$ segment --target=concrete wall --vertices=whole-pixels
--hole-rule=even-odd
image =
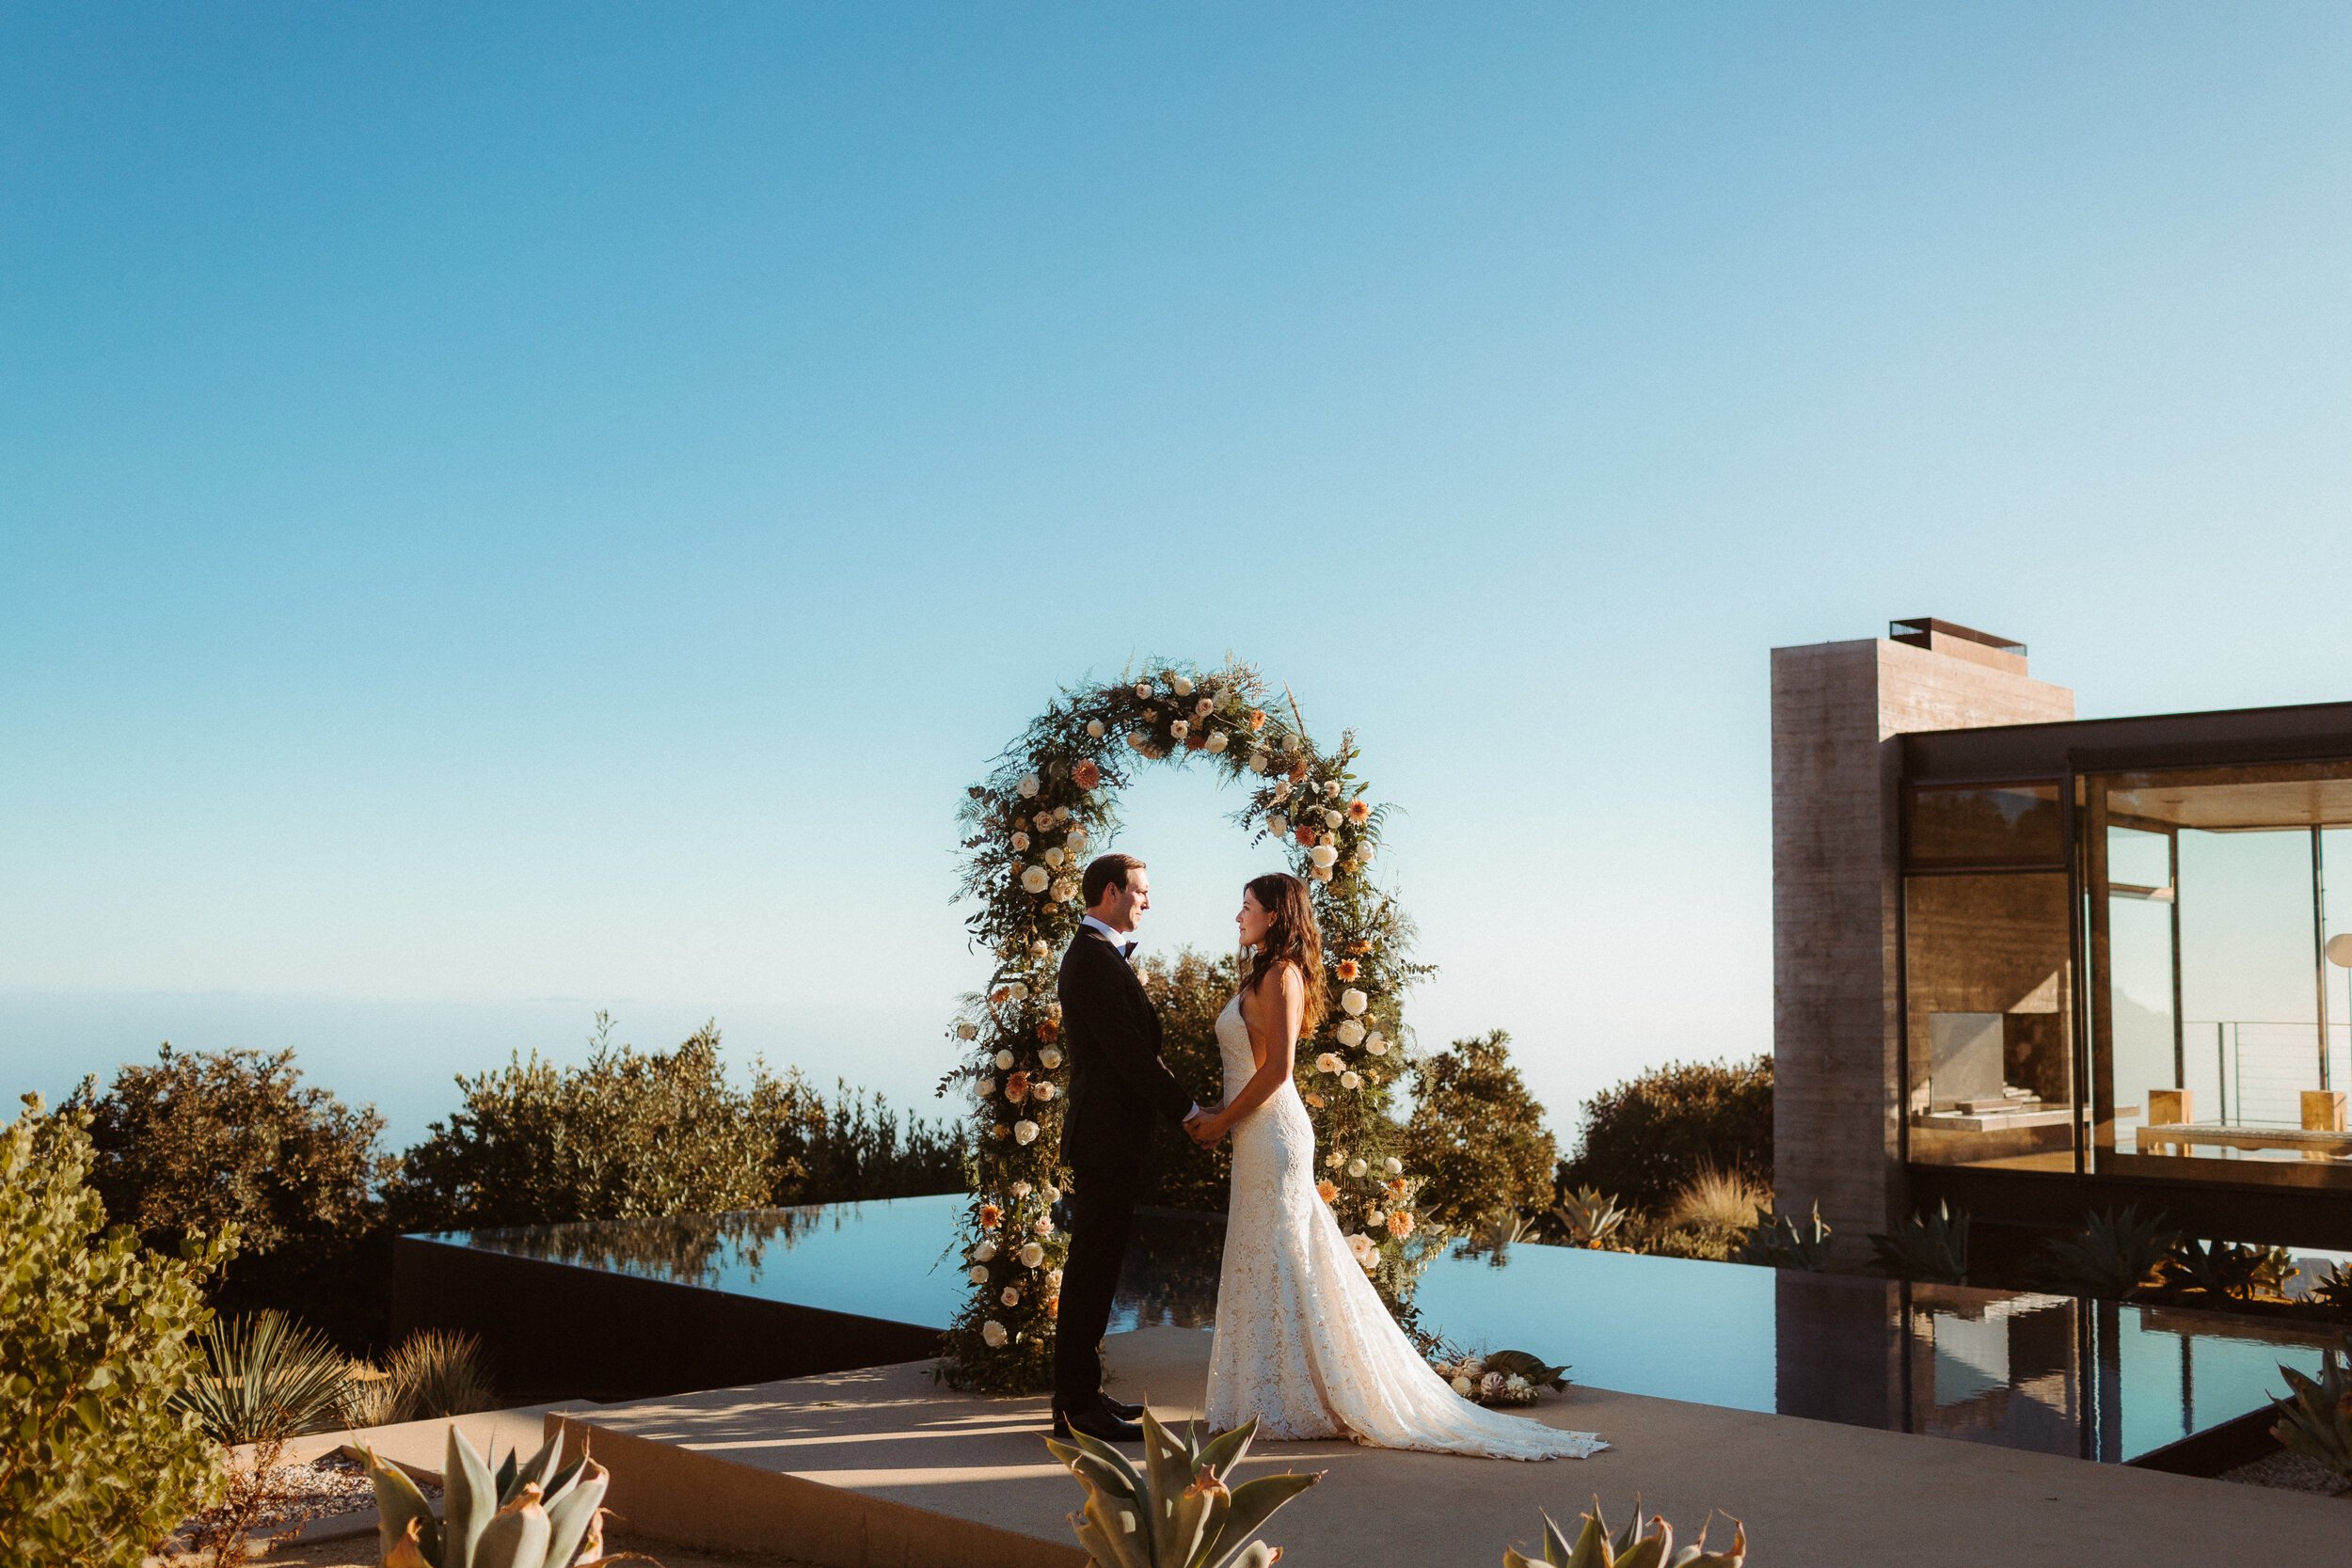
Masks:
[[[1818,1199],[1844,1257],[1861,1254],[1867,1232],[1886,1230],[1906,1208],[1898,1159],[1901,1101],[1897,950],[1899,749],[1893,737],[1906,732],[2068,720],[2074,716],[2072,691],[1974,658],[1879,639],[1773,649],[1772,656],[1774,921],[1775,1184],[1782,1212],[1803,1213]]]

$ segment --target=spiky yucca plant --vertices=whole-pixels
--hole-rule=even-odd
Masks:
[[[1706,1528],[1697,1543],[1675,1551],[1672,1526],[1659,1516],[1645,1517],[1637,1501],[1632,1518],[1624,1529],[1612,1536],[1597,1498],[1572,1545],[1547,1513],[1543,1514],[1544,1531],[1542,1568],[1741,1568],[1747,1546],[1742,1524],[1733,1519],[1734,1540],[1726,1552],[1716,1554],[1706,1552]],[[1508,1547],[1503,1556],[1504,1568],[1538,1568],[1538,1561]]]
[[[2338,1261],[2309,1289],[2305,1300],[2342,1311],[2352,1311],[2352,1263]]]
[[[1048,1450],[1087,1488],[1084,1513],[1068,1515],[1078,1540],[1098,1568],[1266,1568],[1280,1553],[1251,1537],[1273,1513],[1320,1480],[1321,1473],[1267,1475],[1229,1489],[1224,1480],[1245,1456],[1257,1427],[1256,1420],[1203,1443],[1190,1422],[1179,1434],[1163,1426],[1147,1408],[1142,1417],[1145,1465],[1140,1472],[1116,1447],[1079,1433],[1072,1444],[1047,1438]]]
[[[2038,1271],[2047,1283],[2071,1291],[2121,1300],[2162,1283],[2166,1260],[2179,1243],[2179,1233],[2160,1213],[2141,1219],[2135,1204],[2119,1210],[2110,1209],[2087,1213],[2082,1233],[2044,1241]]]
[[[1816,1200],[1805,1223],[1765,1208],[1734,1254],[1733,1261],[1764,1266],[1824,1272],[1828,1264],[1828,1243],[1833,1228],[1822,1219]]]
[[[2274,1402],[2279,1419],[2270,1432],[2289,1451],[2306,1455],[2330,1467],[2348,1483],[2352,1483],[2352,1337],[2347,1337],[2342,1357],[2335,1349],[2325,1352],[2320,1378],[2315,1381],[2287,1365],[2279,1368],[2290,1386],[2290,1394]]]
[[[215,1321],[201,1334],[202,1367],[177,1397],[178,1405],[192,1412],[208,1436],[224,1446],[267,1441],[334,1427],[347,1375],[345,1361],[320,1334],[275,1309]]]
[[[2179,1243],[2165,1262],[2165,1284],[2188,1293],[2218,1299],[2247,1299],[2259,1294],[2281,1294],[2286,1281],[2299,1272],[2286,1249],[2275,1246],[2187,1239]]]
[[[553,1434],[527,1463],[510,1451],[494,1475],[453,1422],[449,1429],[444,1473],[444,1515],[439,1519],[409,1476],[367,1450],[367,1465],[377,1499],[382,1568],[598,1568],[637,1555],[602,1553],[602,1500],[610,1481],[606,1471],[587,1456],[557,1470],[562,1433]]]
[[[1916,1211],[1891,1234],[1872,1233],[1867,1238],[1879,1266],[1893,1277],[1921,1282],[1965,1284],[1968,1265],[1970,1217],[1964,1209],[1955,1216],[1949,1206],[1941,1200],[1932,1216]]]

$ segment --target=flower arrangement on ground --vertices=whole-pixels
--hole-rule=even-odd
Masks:
[[[966,795],[962,891],[974,907],[966,929],[993,964],[986,988],[966,997],[950,1031],[967,1059],[942,1083],[974,1096],[973,1195],[959,1252],[972,1292],[951,1331],[947,1375],[959,1386],[998,1392],[1036,1390],[1050,1384],[1053,1329],[1067,1243],[1052,1215],[1065,1180],[1057,1156],[1067,1073],[1056,994],[1057,962],[1081,920],[1081,872],[1117,829],[1116,796],[1145,764],[1201,765],[1248,792],[1232,818],[1248,832],[1284,850],[1290,868],[1309,883],[1326,950],[1332,1006],[1318,1038],[1301,1043],[1297,1082],[1329,1167],[1322,1187],[1358,1259],[1393,1307],[1403,1305],[1437,1235],[1413,1204],[1418,1180],[1398,1157],[1389,1104],[1403,1058],[1402,994],[1428,968],[1408,961],[1410,927],[1398,905],[1369,879],[1385,816],[1353,768],[1359,754],[1352,731],[1328,753],[1312,743],[1295,701],[1277,702],[1249,667],[1155,663],[1113,682],[1065,690]]]
[[[1482,1405],[1506,1407],[1534,1404],[1545,1390],[1563,1391],[1567,1384],[1565,1365],[1552,1366],[1525,1351],[1505,1350],[1478,1354],[1447,1352],[1443,1347],[1432,1360],[1431,1367],[1463,1397]]]

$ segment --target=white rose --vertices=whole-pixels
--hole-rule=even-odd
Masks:
[[[1344,1164],[1346,1157],[1344,1151],[1334,1150],[1327,1155],[1326,1160],[1327,1167],[1334,1170],[1338,1169]]]
[[[1054,1099],[1057,1091],[1052,1083],[1040,1082],[1034,1085],[1033,1092],[1036,1099],[1041,1101],[1046,1101]]]
[[[975,1285],[984,1285],[988,1282],[989,1273],[986,1267],[976,1265],[968,1271],[968,1280]]]
[[[1138,682],[1134,689],[1134,694],[1139,699],[1150,699],[1153,693],[1153,689],[1150,682]]]
[[[1355,1018],[1345,1018],[1334,1030],[1335,1038],[1343,1046],[1353,1048],[1363,1040],[1365,1034],[1363,1025]]]
[[[1041,1196],[1044,1203],[1050,1207],[1059,1201],[1061,1196],[1060,1189],[1048,1183],[1041,1191]]]
[[[1228,749],[1229,742],[1227,735],[1221,731],[1210,733],[1204,743],[1205,750],[1212,753],[1220,753]]]
[[[1341,1058],[1334,1053],[1327,1052],[1318,1055],[1316,1064],[1318,1070],[1327,1074],[1342,1071]]]
[[[1360,1158],[1349,1161],[1346,1168],[1348,1175],[1352,1178],[1360,1178],[1365,1175],[1368,1167],[1365,1161]]]
[[[1171,721],[1170,726],[1171,736],[1176,739],[1182,740],[1187,736],[1190,727],[1187,720],[1178,719]]]
[[[1336,830],[1342,823],[1343,818],[1338,811],[1328,808],[1323,808],[1320,814],[1327,827]]]
[[[1168,678],[1170,689],[1175,696],[1181,698],[1191,696],[1194,690],[1194,684],[1186,677],[1178,673],[1170,673]]]
[[[1337,863],[1338,849],[1327,844],[1317,844],[1309,849],[1310,860],[1318,870],[1327,871]]]
[[[1209,696],[1201,696],[1195,705],[1194,711],[1196,717],[1206,718],[1215,711],[1216,702],[1214,698]]]
[[[1311,874],[1314,881],[1327,883],[1333,879],[1334,873],[1331,868],[1323,866],[1312,866]]]
[[[1002,1348],[1008,1338],[1008,1333],[1003,1323],[990,1319],[981,1325],[981,1336],[985,1344],[992,1349]]]
[[[1384,1170],[1391,1177],[1401,1175],[1404,1168],[1401,1160],[1395,1157],[1389,1157],[1383,1163]]]
[[[977,1244],[972,1251],[971,1256],[976,1261],[984,1263],[992,1260],[995,1258],[997,1250],[993,1242],[984,1240]]]
[[[1027,832],[1016,832],[1011,835],[1010,844],[1012,848],[1017,852],[1026,851],[1029,847],[1031,840]]]
[[[1295,754],[1300,750],[1303,743],[1301,736],[1294,732],[1283,735],[1281,742],[1281,750],[1287,754]]]
[[[1001,1290],[999,1298],[1002,1304],[1009,1307],[1018,1306],[1021,1299],[1021,1293],[1017,1288],[1009,1286]]]
[[[1340,1000],[1343,1009],[1352,1017],[1360,1017],[1366,1010],[1369,999],[1361,990],[1350,988],[1343,992]]]
[[[1041,1050],[1039,1057],[1041,1066],[1049,1070],[1059,1068],[1063,1060],[1062,1053],[1057,1047],[1047,1046]]]
[[[1346,1242],[1351,1253],[1361,1266],[1370,1271],[1375,1264],[1377,1258],[1377,1247],[1366,1234],[1359,1232],[1348,1235]]]
[[[1020,877],[1020,885],[1027,892],[1033,895],[1044,894],[1050,885],[1052,877],[1043,866],[1030,865],[1023,870]]]
[[[955,1033],[960,1039],[969,1041],[977,1039],[979,1031],[977,1025],[970,1021],[966,1020],[958,1022],[955,1027]]]
[[[993,1059],[995,1067],[1000,1070],[1009,1071],[1014,1066],[1016,1058],[1009,1049],[1000,1049]]]
[[[1034,1269],[1041,1263],[1044,1254],[1044,1250],[1041,1243],[1033,1241],[1023,1245],[1018,1255],[1019,1260],[1024,1266]]]
[[[1015,981],[1009,984],[1006,989],[1009,999],[1015,1001],[1025,1000],[1028,993],[1025,982]]]
[[[1368,843],[1360,846],[1358,850],[1357,857],[1361,863],[1368,864],[1373,863],[1375,857],[1374,847]]]
[[[1343,1087],[1351,1091],[1360,1088],[1362,1080],[1359,1073],[1349,1070],[1342,1074],[1341,1080]]]
[[[1252,773],[1262,775],[1267,770],[1267,754],[1263,749],[1253,751],[1247,760],[1246,765]]]
[[[1033,1233],[1041,1238],[1050,1237],[1055,1230],[1050,1216],[1041,1216],[1032,1225]]]
[[[980,1080],[977,1085],[977,1095],[984,1100],[993,1095],[997,1086],[996,1081],[992,1077]]]
[[[1051,950],[1050,945],[1046,941],[1041,938],[1033,941],[1030,944],[1030,952],[1035,958],[1042,958],[1048,956]]]
[[[1368,1220],[1371,1225],[1377,1227],[1384,1225],[1388,1216],[1385,1211],[1375,1209],[1368,1214]]]
[[[1082,851],[1089,842],[1089,836],[1084,828],[1073,828],[1065,839],[1065,848],[1073,855]]]
[[[1374,1055],[1383,1055],[1390,1049],[1390,1042],[1384,1034],[1375,1031],[1368,1036],[1365,1042],[1365,1049]]]
[[[1091,738],[1101,738],[1105,733],[1105,724],[1099,719],[1089,721],[1086,726],[1086,732]]]
[[[1031,773],[1023,777],[1016,786],[1017,792],[1022,799],[1034,799],[1039,793],[1041,786],[1041,782],[1037,774]]]
[[[1452,1386],[1455,1392],[1466,1399],[1474,1396],[1474,1386],[1470,1379],[1466,1376],[1457,1375],[1453,1379]]]
[[[1265,830],[1270,836],[1279,840],[1287,837],[1290,832],[1290,824],[1287,816],[1279,813],[1269,815],[1265,820]]]
[[[1287,800],[1291,795],[1292,787],[1291,782],[1286,779],[1278,782],[1273,787],[1272,798],[1278,802]]]
[[[1043,850],[1041,858],[1046,866],[1057,869],[1060,868],[1067,858],[1064,850],[1057,847],[1050,847]]]
[[[1039,1125],[1032,1120],[1024,1119],[1015,1123],[1013,1132],[1014,1139],[1018,1145],[1025,1146],[1034,1141],[1040,1132]]]
[[[1048,895],[1054,902],[1065,903],[1073,899],[1078,894],[1078,885],[1069,879],[1065,878],[1054,881]]]
[[[1031,1184],[1025,1180],[1014,1180],[1008,1190],[1013,1197],[1017,1199],[1026,1196],[1032,1189]]]

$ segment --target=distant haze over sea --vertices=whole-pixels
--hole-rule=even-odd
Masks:
[[[454,1078],[503,1065],[512,1051],[573,1063],[584,1060],[598,1008],[613,1015],[612,1040],[666,1050],[715,1017],[730,1067],[740,1075],[761,1054],[773,1067],[798,1066],[829,1093],[836,1077],[887,1094],[894,1106],[933,1118],[961,1108],[930,1092],[956,1057],[943,1033],[944,1006],[868,1006],[856,1014],[819,1007],[753,1004],[713,1006],[623,998],[396,1001],[216,992],[0,991],[0,1084],[11,1097],[37,1090],[55,1104],[87,1073],[107,1081],[125,1061],[151,1061],[166,1038],[182,1051],[293,1048],[307,1083],[328,1088],[346,1103],[373,1102],[387,1119],[386,1148],[405,1148],[460,1103]]]

